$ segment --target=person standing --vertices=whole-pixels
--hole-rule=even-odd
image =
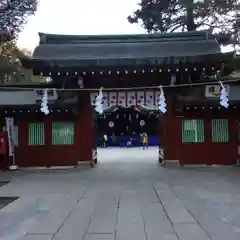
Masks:
[[[117,145],[116,142],[116,136],[114,132],[113,131],[112,138],[112,146],[116,146]]]
[[[104,144],[104,138],[102,134],[100,134],[99,138],[99,142],[100,148],[103,148]]]
[[[108,147],[107,146],[108,137],[107,134],[104,134],[103,138],[104,136],[104,148]]]
[[[140,145],[143,145],[143,133],[140,133]]]
[[[146,132],[144,132],[142,138],[143,150],[145,150],[145,148],[148,149],[148,136]]]
[[[120,138],[120,147],[125,147],[125,143],[123,133],[121,133]]]
[[[4,171],[6,171],[8,167],[7,168],[7,164],[6,160],[8,159],[5,158],[4,143],[4,138],[2,137],[0,137],[0,169]]]
[[[133,132],[132,137],[133,141],[132,142],[132,146],[135,147],[136,145],[136,134],[137,133]]]

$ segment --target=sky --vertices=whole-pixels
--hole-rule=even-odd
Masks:
[[[58,0],[39,0],[40,2],[38,10],[34,16],[28,18],[28,21],[18,39],[18,46],[32,51],[37,46],[39,41],[38,32],[57,34],[89,35],[100,34],[128,34],[145,33],[145,31],[140,24],[131,24],[127,21],[127,17],[138,8],[138,3],[141,0],[66,0],[62,1]],[[232,47],[224,47],[221,51],[226,52],[233,50]]]
[[[140,24],[130,24],[127,20],[127,16],[137,9],[138,0],[68,0],[64,1],[56,0],[39,0],[40,2],[38,10],[34,16],[28,18],[28,21],[19,37],[18,43],[18,47],[33,50],[39,41],[38,32],[58,34],[85,34],[89,35],[100,34],[128,34],[143,33],[145,32]]]

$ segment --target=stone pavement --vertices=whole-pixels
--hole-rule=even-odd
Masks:
[[[157,149],[142,150],[138,149],[120,149],[113,150],[105,149],[100,151],[100,164],[95,168],[84,168],[61,170],[21,171],[13,176],[8,173],[0,173],[0,180],[6,180],[11,179],[11,183],[0,188],[0,196],[19,196],[20,198],[0,211],[0,240],[7,240],[128,240],[240,240],[240,169],[232,167],[164,169],[157,165]]]

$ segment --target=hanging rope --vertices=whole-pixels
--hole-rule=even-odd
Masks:
[[[162,88],[172,88],[187,87],[198,86],[215,85],[219,85],[219,81],[215,80],[215,81],[202,82],[196,83],[173,85],[162,85]],[[142,90],[159,89],[159,85],[155,85],[156,86],[131,87],[115,88],[105,88],[102,90],[107,91],[111,91],[138,90]],[[68,91],[99,91],[99,88],[87,88],[81,89],[83,88],[73,88],[69,89],[61,88],[48,88],[48,90]],[[22,87],[21,86],[17,87],[5,86],[0,86],[0,90],[43,90],[47,87],[38,88],[34,88]],[[221,82],[225,84],[226,83],[235,83],[240,82],[240,78],[236,78],[238,79],[222,80]]]

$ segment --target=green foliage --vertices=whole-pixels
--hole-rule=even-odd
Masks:
[[[29,57],[29,54],[19,51],[16,46],[15,40],[22,28],[25,23],[26,23],[27,17],[32,15],[36,12],[38,4],[38,0],[0,0],[0,84],[25,83],[43,80],[38,77],[34,77],[30,71],[23,68],[19,59],[19,56],[23,57]]]
[[[222,35],[229,34],[233,35],[238,42],[239,38],[239,28],[238,13],[240,9],[240,0],[204,0],[200,1],[188,0],[141,0],[139,7],[128,19],[130,23],[136,23],[141,22],[143,26],[149,33],[154,32],[162,32],[187,31],[204,29],[208,29],[214,32]]]
[[[24,84],[36,82],[41,82],[45,80],[45,79],[40,76],[33,76],[32,71],[27,69],[23,68],[19,59],[19,58],[23,59],[24,58],[29,58],[31,57],[30,53],[25,50],[22,51],[17,48],[15,42],[13,41],[9,41],[0,45],[0,85],[15,84]]]
[[[14,38],[17,36],[20,31],[21,31],[22,27],[26,22],[27,17],[32,15],[36,12],[38,4],[38,0],[0,0],[0,31],[5,32],[10,36]]]

